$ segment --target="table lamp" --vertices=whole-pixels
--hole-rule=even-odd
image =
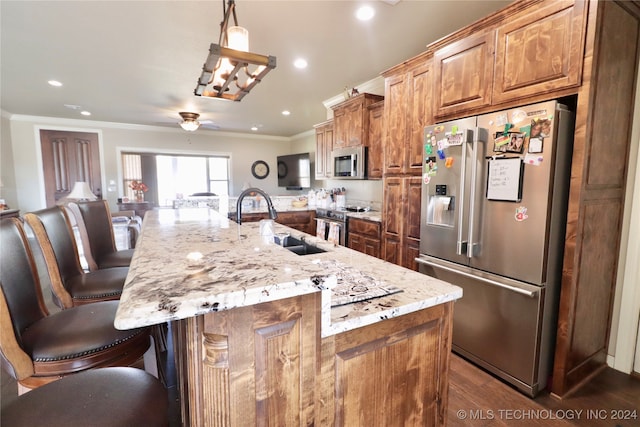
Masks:
[[[97,200],[97,196],[93,194],[87,182],[75,182],[74,186],[72,190],[65,199],[70,200],[78,201]]]

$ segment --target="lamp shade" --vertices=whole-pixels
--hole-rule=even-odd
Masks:
[[[67,199],[82,200],[97,200],[97,196],[93,194],[87,182],[75,182],[74,186],[72,190],[67,197]]]

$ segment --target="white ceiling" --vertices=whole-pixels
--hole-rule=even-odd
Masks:
[[[345,86],[352,87],[375,78],[383,71],[425,50],[426,45],[506,5],[512,1],[464,1],[406,0],[368,1],[377,11],[373,20],[365,23],[355,20],[354,13],[361,1],[292,0],[284,1],[258,0],[235,0],[239,24],[250,31],[250,52],[277,56],[277,66],[240,103],[193,96],[193,92],[211,42],[217,43],[222,15],[222,1],[14,1],[0,0],[1,110],[11,114],[41,116],[148,125],[177,126],[179,110],[201,113],[201,120],[211,120],[223,131],[248,133],[251,126],[257,125],[262,135],[292,136],[308,130],[327,117],[323,102],[341,93]],[[310,66],[302,72],[291,64],[299,56],[306,58]],[[79,105],[93,114],[86,118],[64,104]],[[65,84],[57,89],[46,84],[52,78]],[[281,114],[284,109],[292,112],[287,118]]]

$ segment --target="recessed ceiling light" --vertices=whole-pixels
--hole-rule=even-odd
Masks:
[[[303,69],[307,67],[307,65],[308,65],[306,60],[302,58],[299,58],[294,61],[294,66],[299,69]]]
[[[371,19],[372,19],[375,14],[375,12],[373,8],[369,6],[361,6],[356,12],[356,18],[362,21],[367,21]]]
[[[286,110],[282,111],[282,115],[287,116],[288,116],[292,113],[289,112],[291,111]]]
[[[86,116],[90,116],[91,114],[90,112],[85,110],[86,111],[81,111],[81,113],[79,114]]]
[[[251,129],[253,131],[257,131],[258,129],[258,127],[256,126],[252,126]]]
[[[62,83],[56,80],[50,80],[49,79],[48,84],[55,87],[61,87],[62,85]]]

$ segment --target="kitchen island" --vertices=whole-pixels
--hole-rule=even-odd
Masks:
[[[237,224],[212,209],[155,210],[146,215],[114,323],[120,330],[172,321],[176,332],[175,349],[181,395],[182,415],[184,425],[213,426],[269,425],[364,426],[444,425],[445,421],[453,302],[462,296],[461,289],[444,282],[325,241],[279,224],[273,224],[275,233],[285,232],[325,251],[309,255],[298,255],[274,243],[272,237],[260,236],[260,223]]]

